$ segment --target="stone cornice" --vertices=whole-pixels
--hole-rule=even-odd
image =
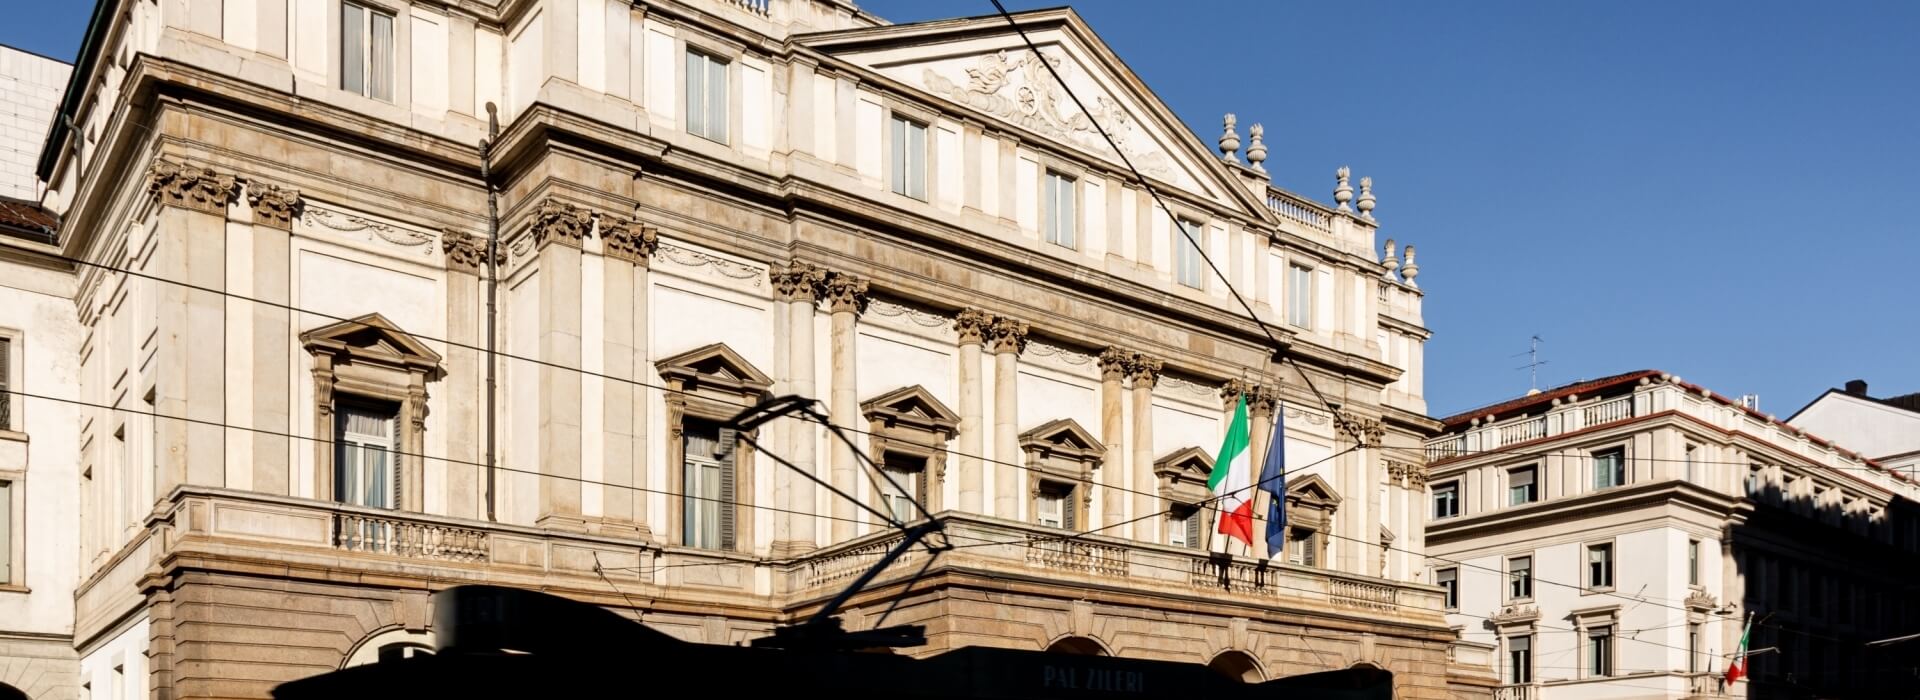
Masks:
[[[149,192],[160,205],[182,207],[222,216],[240,194],[240,184],[237,178],[200,166],[161,160],[153,163],[149,171]]]

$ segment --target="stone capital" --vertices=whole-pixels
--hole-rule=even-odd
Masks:
[[[956,315],[955,322],[953,327],[958,335],[958,344],[963,345],[977,345],[984,344],[987,334],[995,319],[993,315],[977,309],[968,308],[963,310]]]
[[[1099,367],[1103,381],[1109,380],[1118,382],[1125,378],[1128,370],[1128,364],[1133,354],[1116,347],[1109,347],[1102,351],[1098,358]]]
[[[869,281],[850,274],[834,272],[827,275],[823,288],[824,294],[833,313],[848,312],[859,314],[864,312],[869,300]]]
[[[442,229],[441,246],[445,255],[448,269],[475,275],[479,275],[486,264],[486,256],[487,244],[484,238],[455,229]],[[496,251],[496,264],[504,263],[504,253]]]
[[[1138,388],[1146,388],[1150,389],[1155,386],[1163,367],[1162,361],[1140,353],[1134,353],[1129,359],[1127,365],[1127,374],[1130,381]]]
[[[304,208],[304,201],[297,189],[256,182],[250,182],[246,188],[246,198],[253,211],[255,224],[283,230],[291,231],[292,221],[300,216]]]
[[[634,220],[622,217],[603,215],[600,220],[600,232],[606,256],[629,262],[637,266],[646,267],[650,265],[650,259],[659,246],[657,230]]]
[[[1277,390],[1264,384],[1255,384],[1247,396],[1250,414],[1253,418],[1270,419],[1279,406],[1280,398]]]
[[[162,160],[151,165],[149,193],[162,205],[184,207],[225,217],[227,209],[240,195],[240,184],[234,176],[218,173],[208,168]]]
[[[769,278],[778,296],[785,300],[797,302],[812,302],[818,299],[826,282],[827,272],[812,264],[800,261],[795,261],[784,267],[775,266],[769,268]]]
[[[1341,432],[1361,445],[1369,447],[1378,447],[1384,439],[1385,427],[1380,421],[1343,410],[1338,412],[1336,421]]]
[[[1259,385],[1248,380],[1235,378],[1237,379],[1230,379],[1221,386],[1220,392],[1225,408],[1232,409],[1241,398],[1246,398],[1251,405],[1252,399],[1252,394],[1257,390]]]
[[[986,333],[992,350],[996,354],[1005,353],[1018,354],[1023,352],[1028,340],[1029,327],[1026,323],[1003,317],[996,317]]]
[[[577,248],[581,247],[582,241],[591,232],[593,215],[586,209],[551,198],[540,201],[534,212],[530,229],[537,249],[552,243],[558,243]]]

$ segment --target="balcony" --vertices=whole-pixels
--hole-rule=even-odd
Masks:
[[[1513,417],[1493,422],[1476,422],[1463,432],[1444,436],[1428,442],[1425,448],[1428,463],[1509,447],[1552,436],[1627,420],[1648,413],[1640,393],[1615,397],[1559,403],[1547,408],[1546,413]]]
[[[1540,686],[1532,683],[1510,684],[1497,687],[1494,694],[1494,700],[1537,700],[1540,696]]]

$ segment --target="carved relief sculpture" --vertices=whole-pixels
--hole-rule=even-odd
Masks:
[[[807,262],[796,261],[786,266],[770,268],[769,278],[777,294],[785,300],[809,302],[818,299],[823,289],[828,272]]]
[[[827,275],[823,288],[831,312],[851,311],[856,314],[864,313],[868,302],[869,281],[850,274],[836,272]]]
[[[977,309],[965,309],[956,316],[953,328],[958,335],[958,343],[962,345],[971,344],[983,344],[986,336],[995,319],[993,315]]]
[[[1024,351],[1028,341],[1029,327],[1026,323],[1003,317],[996,317],[988,330],[988,337],[992,345],[992,351],[996,353],[1009,353],[1018,354]]]
[[[448,269],[470,274],[479,275],[485,263],[487,245],[483,238],[455,229],[447,229],[442,231],[442,248],[445,255]],[[496,264],[504,264],[504,254],[496,252]]]

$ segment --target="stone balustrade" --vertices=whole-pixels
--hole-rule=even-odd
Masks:
[[[1540,693],[1540,687],[1535,684],[1528,683],[1526,684],[1515,684],[1503,685],[1495,689],[1494,700],[1538,700]]]
[[[1314,230],[1325,232],[1331,232],[1333,212],[1322,205],[1309,199],[1275,188],[1269,188],[1267,201],[1270,209],[1284,220],[1300,224]]]

